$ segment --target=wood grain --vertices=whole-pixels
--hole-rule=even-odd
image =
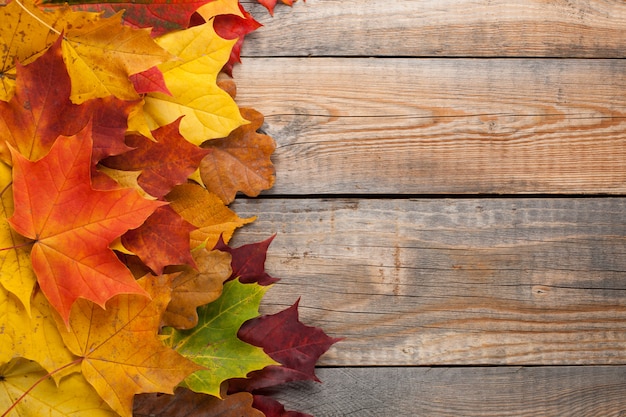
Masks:
[[[278,167],[277,180],[272,194],[321,194],[546,193],[626,193],[626,60],[409,59],[271,58],[248,60],[235,71],[241,105],[254,107],[266,115],[265,131],[276,139],[278,146],[274,159]]]
[[[472,368],[343,368],[318,369],[317,373],[323,383],[296,383],[282,389],[274,395],[287,404],[288,409],[300,410],[321,417],[353,416],[364,417],[392,416],[397,417],[448,417],[453,416],[476,417],[529,417],[533,416],[550,417],[576,416],[593,417],[622,417],[626,415],[626,366],[599,367],[494,367]]]
[[[623,58],[626,50],[626,4],[621,0],[529,0],[513,2],[504,0],[406,0],[400,1],[376,0],[309,0],[295,4],[293,8],[277,6],[274,19],[260,5],[246,4],[264,27],[251,35],[244,45],[243,54],[249,56],[429,56],[568,57]]]
[[[626,364],[626,255],[626,198],[514,199],[328,199],[274,199],[237,201],[233,208],[242,216],[259,215],[259,220],[239,232],[232,245],[262,240],[275,233],[279,234],[270,248],[267,267],[270,273],[283,279],[266,297],[265,312],[274,312],[289,305],[302,295],[301,314],[306,323],[324,328],[331,336],[346,337],[323,357],[320,364],[338,366],[409,365],[525,365]]]

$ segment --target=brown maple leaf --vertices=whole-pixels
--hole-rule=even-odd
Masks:
[[[133,189],[97,190],[92,188],[90,180],[92,140],[89,125],[76,136],[58,138],[47,155],[35,162],[30,161],[16,151],[12,151],[14,170],[13,174],[14,212],[9,221],[14,230],[26,237],[34,240],[31,256],[34,271],[41,288],[51,304],[67,323],[72,305],[78,297],[91,300],[103,307],[107,300],[117,294],[126,293],[146,294],[137,284],[131,273],[118,259],[109,247],[109,243],[129,229],[139,226],[162,202],[150,201],[143,198]]]
[[[275,142],[270,136],[256,132],[263,125],[263,115],[255,110],[242,108],[241,115],[251,122],[238,128],[225,138],[208,141],[202,146],[213,151],[202,160],[200,167],[200,172],[202,180],[207,189],[217,195],[227,204],[233,201],[236,194],[239,190],[249,196],[256,196],[262,191],[272,187],[275,180],[275,170],[270,158],[276,147]]]
[[[168,326],[180,329],[190,329],[196,326],[198,322],[197,308],[214,301],[221,295],[224,283],[229,277],[232,271],[230,266],[231,258],[229,254],[219,251],[210,251],[205,248],[201,248],[192,253],[198,269],[188,267],[174,277],[172,281],[172,299],[162,318],[162,326]]]

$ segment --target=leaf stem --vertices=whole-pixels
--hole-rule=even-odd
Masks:
[[[14,0],[22,9],[32,17],[50,30],[58,35],[61,35],[61,32],[54,28],[37,16],[34,13],[24,6],[20,0]]]
[[[30,242],[26,242],[18,245],[2,248],[0,248],[0,251],[4,251],[9,250],[16,249],[30,245],[31,245],[35,242],[31,241]]]
[[[79,363],[85,358],[80,357],[75,360],[43,376],[39,379],[30,387],[15,401],[13,403],[0,417],[6,417],[14,408],[40,384],[55,374],[70,367]]]

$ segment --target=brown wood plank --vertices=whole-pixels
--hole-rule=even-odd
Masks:
[[[240,105],[255,107],[267,116],[265,130],[277,140],[278,148],[275,155],[278,171],[273,194],[382,193],[415,194],[432,193],[626,193],[626,60],[487,59],[340,59],[274,58],[270,59],[249,59],[235,70]]]
[[[320,364],[337,366],[518,364],[529,365],[626,364],[626,198],[500,199],[409,199],[405,200],[315,199],[264,199],[236,201],[233,207],[240,216],[259,215],[259,220],[239,231],[232,245],[262,240],[274,233],[279,234],[270,248],[267,267],[271,274],[284,279],[266,294],[266,314],[284,308],[301,296],[301,315],[306,323],[324,328],[331,336],[346,337],[323,357]]]
[[[244,44],[243,54],[249,56],[520,56],[545,57],[587,57],[622,58],[626,50],[626,4],[621,0],[529,0],[514,2],[503,0],[309,0],[294,5],[293,9],[279,6],[273,19],[261,6],[245,5],[253,10],[253,15],[265,25]]]
[[[318,374],[323,383],[293,383],[273,395],[287,404],[288,409],[300,410],[319,417],[353,416],[364,417],[392,416],[397,417],[447,417],[451,416],[478,417],[553,417],[574,416],[597,417],[623,417],[626,413],[626,367],[621,366],[601,367],[493,367],[471,368],[343,368],[318,369]]]

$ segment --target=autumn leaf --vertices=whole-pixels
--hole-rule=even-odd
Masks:
[[[73,135],[80,132],[92,119],[94,147],[93,157],[94,163],[103,157],[123,152],[129,149],[124,142],[124,135],[127,128],[127,120],[133,103],[119,100],[113,97],[91,100],[81,105],[73,104],[70,100],[70,79],[62,58],[60,41],[56,41],[39,59],[24,67],[18,64],[17,69],[17,82],[14,95],[9,102],[0,101],[0,151],[3,159],[10,164],[11,158],[7,145],[14,147],[17,151],[30,160],[36,160],[46,155],[59,135]]]
[[[238,39],[233,47],[228,61],[222,70],[232,77],[232,70],[235,63],[241,63],[240,52],[246,35],[263,26],[258,22],[239,4],[241,16],[233,14],[222,14],[214,17],[214,27],[217,34],[224,39]]]
[[[172,95],[167,95],[160,93],[151,93],[146,96],[143,114],[151,130],[171,123],[182,116],[186,116],[180,121],[180,133],[191,143],[198,145],[207,140],[226,136],[234,129],[245,123],[234,100],[224,91],[217,86],[216,79],[222,67],[227,61],[235,41],[224,40],[215,33],[211,22],[185,30],[170,33],[156,39],[157,43],[177,58],[157,66],[162,72],[167,86]]]
[[[52,305],[67,323],[71,306],[77,298],[82,297],[93,301],[102,306],[113,296],[120,293],[146,294],[136,283],[132,275],[108,247],[109,243],[129,229],[139,226],[162,203],[141,198],[136,191],[130,189],[94,190],[90,185],[91,151],[92,142],[88,127],[74,137],[59,137],[46,156],[35,162],[30,161],[13,150],[14,179],[13,186],[15,210],[9,221],[15,231],[34,241],[31,256],[33,267],[42,290]]]
[[[263,115],[252,109],[241,109],[241,113],[250,123],[242,126],[233,131],[228,137],[207,142],[204,147],[212,151],[200,163],[200,174],[203,182],[207,189],[216,194],[227,204],[233,201],[237,192],[240,191],[249,196],[256,196],[262,191],[272,187],[275,180],[275,170],[270,158],[276,147],[274,140],[269,136],[256,132],[263,125]]]
[[[172,279],[172,293],[171,300],[163,316],[162,325],[183,329],[191,329],[199,323],[196,308],[214,301],[221,295],[224,283],[230,276],[232,271],[230,266],[231,256],[225,252],[217,251],[210,251],[205,248],[194,250],[193,257],[198,269],[187,267]]]
[[[191,254],[190,241],[190,232],[197,228],[187,222],[168,206],[164,206],[156,209],[154,213],[139,227],[125,233],[122,237],[122,245],[137,255],[155,274],[159,275],[163,273],[163,268],[170,265],[182,265],[186,264],[196,266]]]
[[[255,218],[243,219],[239,218],[233,211],[226,207],[219,197],[209,192],[204,188],[192,182],[175,187],[166,197],[172,208],[190,223],[198,228],[190,234],[192,248],[204,245],[208,248],[213,248],[221,236],[227,243],[233,234],[235,229],[253,221]]]
[[[258,307],[262,297],[268,288],[252,284],[243,284],[235,280],[224,285],[223,292],[219,299],[198,309],[199,322],[197,326],[189,330],[178,330],[170,327],[163,329],[163,334],[167,336],[165,343],[184,356],[204,367],[205,369],[194,373],[185,379],[185,385],[192,390],[220,397],[220,384],[229,378],[245,377],[248,373],[276,363],[264,353],[262,349],[243,342],[237,336],[237,332],[244,322],[259,315]]]
[[[154,416],[165,417],[243,417],[265,417],[261,411],[252,408],[253,398],[249,393],[238,393],[229,395],[222,399],[209,395],[197,393],[184,388],[177,388],[174,395],[143,394],[135,398],[134,417],[150,417]]]
[[[135,171],[141,170],[143,174],[139,175],[138,183],[147,193],[158,198],[165,196],[174,186],[185,183],[187,179],[197,168],[204,157],[212,151],[200,148],[188,142],[179,133],[180,118],[172,123],[154,130],[152,134],[156,142],[140,135],[129,135],[126,140],[126,144],[134,149],[121,155],[109,158],[102,162],[106,166],[117,169]]]
[[[298,301],[289,308],[273,315],[266,315],[246,322],[241,328],[238,334],[240,339],[253,345],[263,347],[264,351],[273,359],[280,363],[280,366],[270,366],[262,370],[252,372],[247,379],[240,379],[228,382],[231,392],[242,391],[253,391],[293,381],[304,380],[320,381],[315,374],[315,365],[321,355],[340,339],[328,337],[321,328],[307,326],[300,322],[298,316]]]
[[[33,390],[15,405],[14,414],[9,415],[30,416],[50,416],[59,417],[63,416],[80,417],[113,417],[118,416],[102,400],[81,374],[72,374],[62,379],[57,386],[52,379],[42,379],[48,374],[35,362],[19,358],[0,366],[0,412],[7,411],[24,394],[34,386]]]
[[[268,248],[275,236],[275,235],[261,242],[244,245],[237,248],[232,248],[225,244],[221,237],[214,249],[229,253],[232,257],[231,265],[232,269],[231,279],[238,279],[243,283],[255,283],[266,286],[280,280],[271,276],[265,271],[265,263]]]
[[[65,332],[63,323],[59,323],[59,329],[68,348],[76,355],[83,358],[81,364],[82,374],[111,408],[123,416],[131,416],[133,399],[134,394],[153,392],[173,393],[173,388],[188,375],[201,367],[186,359],[171,349],[163,345],[157,333],[162,314],[170,299],[170,284],[168,276],[142,278],[138,283],[151,297],[151,299],[133,294],[119,295],[107,303],[107,309],[103,310],[86,300],[78,300],[69,320],[70,330]]]

